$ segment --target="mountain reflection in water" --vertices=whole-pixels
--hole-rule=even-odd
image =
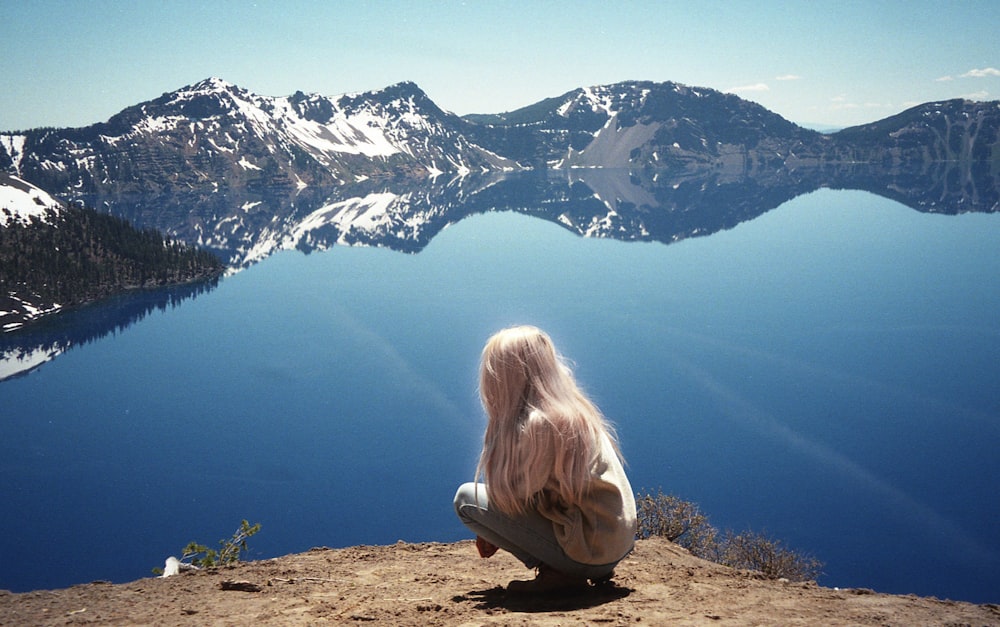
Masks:
[[[170,192],[152,195],[89,199],[89,203],[128,219],[141,228],[155,228],[185,242],[214,250],[235,268],[246,267],[280,250],[297,249],[306,253],[339,245],[382,247],[407,253],[419,253],[442,229],[469,216],[494,211],[512,211],[554,222],[582,236],[632,241],[673,242],[716,233],[754,219],[796,197],[823,188],[863,190],[891,199],[918,211],[947,214],[997,211],[1000,206],[1000,175],[983,162],[932,162],[917,168],[882,168],[872,163],[755,171],[715,169],[680,172],[579,169],[412,180],[365,181],[337,189],[255,188]],[[30,371],[72,347],[129,326],[155,308],[163,309],[210,290],[218,283],[203,284],[129,295],[60,316],[43,324],[0,337],[0,381]]]
[[[26,375],[70,349],[122,331],[157,310],[165,311],[216,287],[219,279],[215,278],[208,281],[153,290],[136,291],[112,297],[101,302],[46,318],[22,330],[0,335],[0,381]]]
[[[377,246],[410,253],[421,251],[442,228],[471,215],[492,211],[515,211],[555,222],[581,235],[668,243],[714,233],[755,218],[800,195],[822,188],[863,190],[894,200],[919,211],[952,214],[971,212],[996,212],[1000,203],[999,173],[991,172],[988,162],[932,162],[913,169],[883,168],[870,164],[836,165],[760,171],[714,169],[686,171],[577,169],[522,173],[471,175],[459,178],[368,180],[334,189],[288,187],[171,192],[156,195],[88,199],[91,203],[128,219],[140,227],[153,227],[190,243],[217,250],[232,266],[241,267],[258,261],[278,250],[296,248],[306,252],[339,244]]]

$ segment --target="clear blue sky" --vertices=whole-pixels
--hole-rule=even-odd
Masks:
[[[432,0],[399,2],[261,0],[257,2],[167,0],[0,0],[0,131],[47,126],[81,126],[105,120],[123,108],[215,75],[262,95],[288,95],[298,90],[329,95],[376,89],[404,80],[414,80],[441,107],[459,114],[508,111],[579,87],[635,79],[677,82],[735,92],[801,124],[843,126],[882,119],[917,103],[959,97],[1000,100],[1000,0],[971,0],[728,2],[605,2]]]

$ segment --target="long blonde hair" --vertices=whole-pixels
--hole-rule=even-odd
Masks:
[[[480,397],[489,417],[476,476],[485,478],[491,506],[507,514],[522,514],[542,499],[542,488],[548,488],[545,498],[557,498],[564,504],[579,503],[587,492],[593,462],[600,452],[602,437],[608,436],[618,455],[617,442],[613,428],[578,386],[571,372],[547,335],[533,326],[520,326],[502,330],[491,337],[483,350],[480,374]]]

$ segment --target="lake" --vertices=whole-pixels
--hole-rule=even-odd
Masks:
[[[702,200],[726,211],[709,225],[675,206],[663,217],[649,211],[623,183],[581,180],[568,182],[557,212],[543,213],[552,189],[512,198],[499,183],[476,187],[479,203],[446,215],[424,208],[411,237],[393,227],[396,244],[382,245],[341,221],[292,240],[256,235],[218,245],[240,270],[207,287],[134,294],[65,314],[5,339],[7,379],[0,381],[0,588],[19,591],[99,580],[126,581],[144,577],[192,540],[213,546],[246,519],[263,527],[250,541],[250,558],[263,558],[320,547],[468,538],[450,506],[457,485],[472,478],[485,421],[476,391],[478,356],[487,336],[508,324],[531,323],[548,330],[595,401],[618,426],[634,489],[670,492],[699,504],[717,528],[763,531],[826,562],[820,584],[1000,603],[1000,498],[1000,388],[997,384],[1000,326],[1000,214],[978,210],[936,213],[858,189],[827,189],[827,183],[759,195],[751,211],[726,196],[705,196],[725,185],[698,183]],[[314,218],[333,205],[294,209]]]

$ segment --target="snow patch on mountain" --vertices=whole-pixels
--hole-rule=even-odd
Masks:
[[[7,154],[11,158],[12,162],[13,172],[20,173],[20,164],[24,154],[24,147],[26,139],[26,135],[4,134],[0,134],[0,146]]]
[[[129,133],[121,137],[109,137],[105,138],[111,143],[114,144],[121,139],[136,135],[155,135],[172,131],[189,122],[187,118],[180,116],[152,116],[141,119],[135,126],[132,133]]]
[[[246,170],[254,170],[259,171],[263,169],[254,164],[247,160],[247,158],[243,155],[237,163]]]
[[[0,226],[5,227],[12,223],[29,224],[33,217],[47,222],[50,216],[58,214],[61,204],[45,191],[15,176],[0,174]]]
[[[229,186],[289,186],[295,188],[353,183],[361,177],[410,176],[419,178],[447,173],[522,169],[519,164],[473,142],[465,134],[472,127],[460,118],[437,107],[416,84],[404,82],[376,91],[331,97],[297,92],[289,96],[260,96],[219,78],[210,78],[120,111],[106,122],[79,129],[32,130],[22,134],[0,135],[0,158],[6,170],[61,193],[84,197],[181,187],[196,188],[228,180]]]
[[[601,90],[601,93],[596,93],[594,87],[583,88],[583,94],[585,101],[589,103],[593,112],[603,111],[610,116],[614,115],[615,111],[613,107],[613,101],[607,90]]]
[[[291,139],[308,152],[325,156],[335,153],[357,154],[369,157],[388,157],[403,150],[394,144],[386,131],[388,121],[369,112],[364,112],[351,116],[340,110],[336,111],[333,118],[325,124],[299,117],[286,99],[276,99],[275,104],[284,106],[275,109],[284,109],[286,115],[279,120]]]
[[[558,115],[564,117],[569,117],[575,110],[584,110],[593,113],[603,113],[609,117],[613,117],[624,109],[641,109],[652,90],[648,87],[644,87],[631,83],[620,83],[618,84],[584,87],[572,93],[572,97],[568,99],[555,110]]]

